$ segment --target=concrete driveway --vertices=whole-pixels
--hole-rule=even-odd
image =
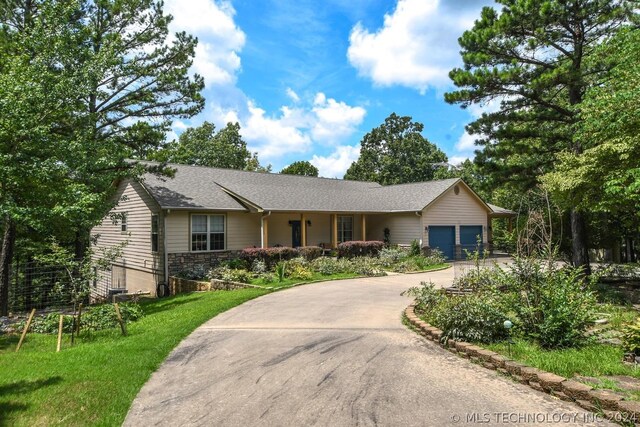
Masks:
[[[426,279],[443,286],[450,285],[454,269],[439,272],[326,282],[303,286],[267,295],[225,312],[200,327],[176,348],[135,399],[125,422],[129,426],[163,425],[260,426],[429,426],[487,424],[535,425],[563,421],[572,425],[591,425],[596,416],[579,408],[528,388],[458,357],[426,341],[401,324],[401,313],[411,300],[399,294]]]

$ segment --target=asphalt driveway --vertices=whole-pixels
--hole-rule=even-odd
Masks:
[[[557,421],[571,425],[591,425],[595,416],[575,406],[535,391],[453,355],[408,330],[401,322],[401,313],[411,300],[400,293],[423,280],[431,280],[440,285],[450,285],[454,269],[439,272],[326,282],[303,286],[271,294],[248,302],[216,317],[199,328],[176,348],[135,399],[125,422],[129,426],[163,425],[268,426],[375,426],[430,426],[486,424],[548,425]]]

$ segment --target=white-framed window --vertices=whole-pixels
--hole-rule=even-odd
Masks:
[[[191,251],[212,251],[225,249],[225,215],[219,214],[210,215],[198,214],[191,215]]]
[[[353,239],[353,225],[354,223],[353,216],[340,216],[340,214],[337,218],[337,226],[338,242],[340,243],[354,240]]]
[[[159,218],[157,214],[151,215],[151,252],[158,252],[159,242]]]
[[[128,215],[126,212],[122,214],[121,221],[121,233],[127,233],[128,231]]]

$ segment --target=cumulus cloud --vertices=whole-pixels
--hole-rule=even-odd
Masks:
[[[234,22],[235,11],[229,1],[199,0],[190,0],[187,8],[182,0],[166,0],[165,5],[165,11],[175,17],[170,26],[171,32],[185,31],[199,38],[199,43],[196,49],[196,55],[192,67],[193,71],[203,76],[207,86],[230,84],[235,83],[237,73],[242,65],[239,54],[244,46],[246,38],[245,34]]]
[[[331,98],[327,99],[323,93],[318,93],[315,98],[312,111],[315,116],[313,120],[314,124],[311,132],[314,139],[321,141],[333,142],[347,136],[351,135],[362,122],[366,114],[366,110],[360,106],[353,107],[348,105],[344,102],[339,102]]]
[[[351,164],[358,159],[360,151],[360,146],[353,146],[346,145],[342,146],[338,146],[329,156],[322,156],[314,155],[310,163],[318,168],[320,176],[332,178],[342,178],[344,174]]]
[[[451,85],[447,74],[452,68],[461,64],[457,40],[464,30],[471,28],[483,5],[494,3],[487,0],[467,0],[463,2],[447,0],[398,0],[396,8],[393,12],[385,15],[382,27],[372,32],[359,23],[352,29],[347,56],[350,62],[358,71],[360,75],[370,78],[375,84],[382,86],[400,85],[416,89],[423,93],[428,87],[441,88]]]
[[[238,121],[241,126],[241,134],[252,150],[257,150],[260,156],[267,161],[276,161],[286,155],[291,154],[309,152],[314,146],[332,145],[337,144],[354,133],[362,122],[366,112],[364,108],[357,106],[351,106],[342,101],[338,101],[332,98],[327,98],[324,93],[317,93],[311,102],[304,103],[299,99],[299,103],[294,106],[282,106],[277,114],[269,115],[251,100],[247,101],[246,109],[238,110],[225,110],[221,108],[214,109],[214,115],[219,123],[225,123],[229,121]]]

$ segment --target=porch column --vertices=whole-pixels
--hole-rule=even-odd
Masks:
[[[337,214],[333,214],[332,217],[332,221],[331,240],[332,248],[337,248],[338,242],[337,218]]]
[[[362,241],[366,241],[366,215],[362,214],[361,217],[361,227],[362,237]]]
[[[306,218],[304,213],[302,213],[301,216],[301,244],[303,247],[307,246],[306,231]]]
[[[509,217],[508,220],[508,228],[507,226],[508,232],[512,232],[513,230],[513,226],[512,217]]]
[[[268,246],[268,217],[262,217],[261,228],[261,247],[263,248],[267,248]]]

